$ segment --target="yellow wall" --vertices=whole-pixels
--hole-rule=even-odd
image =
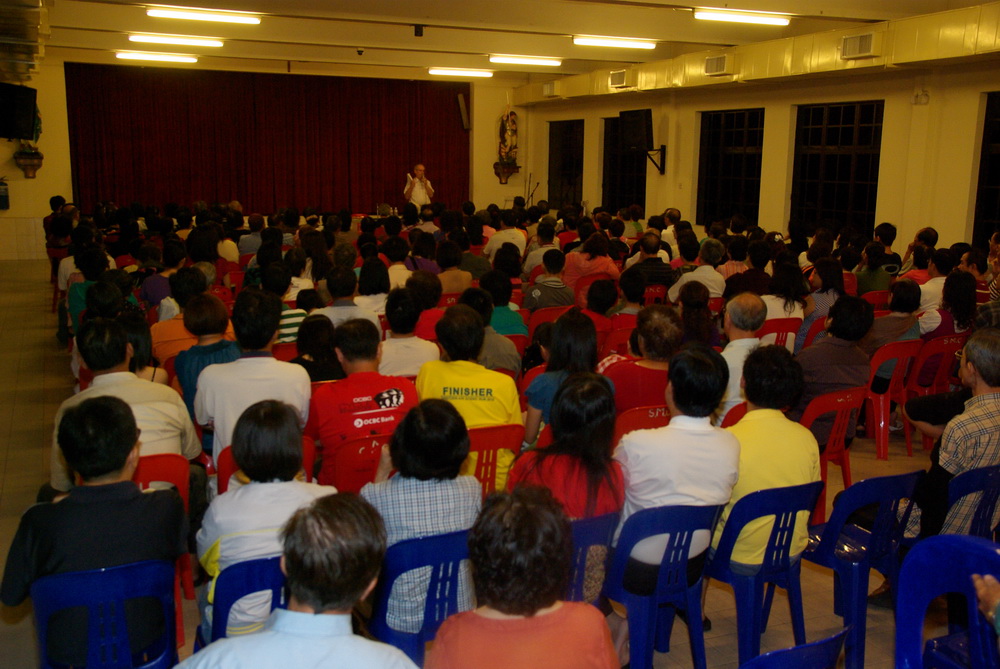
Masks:
[[[518,116],[519,131],[518,140],[518,163],[522,168],[519,173],[511,176],[506,185],[500,183],[494,172],[493,163],[498,161],[498,128],[499,120],[513,96],[511,87],[503,82],[483,81],[472,82],[470,115],[471,119],[470,154],[470,197],[479,209],[485,209],[488,204],[495,203],[502,208],[511,206],[514,196],[526,196],[525,187],[528,177],[525,161],[527,157],[528,117],[530,110],[526,108],[512,107]],[[456,207],[461,203],[447,203]]]

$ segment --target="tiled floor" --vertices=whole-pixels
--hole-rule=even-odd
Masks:
[[[0,388],[0,549],[4,558],[22,512],[33,503],[37,489],[47,478],[53,415],[61,402],[72,393],[73,380],[69,372],[69,356],[54,338],[55,316],[50,313],[51,287],[47,280],[48,267],[46,261],[1,261],[0,270],[0,377],[4,382]],[[735,612],[731,590],[714,583],[709,591],[706,610],[714,629],[705,635],[709,667],[737,667]],[[807,637],[813,641],[841,629],[841,620],[832,613],[832,573],[828,570],[805,564],[802,571]],[[0,611],[0,667],[30,667],[38,664],[29,603],[16,608],[3,607]],[[871,440],[858,440],[852,450],[852,468],[856,481],[871,476],[905,472],[926,466],[926,458],[920,453],[908,459],[900,437],[893,437],[889,462],[876,462]],[[892,667],[894,622],[890,611],[870,608],[868,623],[867,667]],[[770,623],[761,643],[765,651],[794,645],[785,597],[777,595]],[[670,654],[656,654],[655,667],[689,667],[691,663],[684,623],[676,624]],[[185,602],[186,644],[181,656],[189,654],[197,615],[192,602]],[[842,488],[839,469],[832,467],[829,500]],[[877,574],[873,574],[873,587],[881,582]]]

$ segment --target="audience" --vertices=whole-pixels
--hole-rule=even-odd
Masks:
[[[480,281],[480,287],[490,294],[494,308],[489,324],[499,335],[528,335],[527,326],[514,304],[512,309],[511,299],[513,288],[510,278],[503,272],[494,270],[483,275]]]
[[[433,342],[417,337],[415,331],[421,313],[415,292],[407,288],[391,290],[386,301],[386,309],[385,313],[389,328],[386,338],[382,345],[382,354],[379,365],[379,373],[386,375],[416,377],[422,365],[427,361],[440,359],[439,349]]]
[[[521,365],[521,358],[514,343],[506,337],[498,333],[492,326],[492,319],[495,311],[490,293],[481,288],[468,288],[459,299],[459,304],[466,305],[474,309],[486,325],[484,329],[483,341],[477,362],[488,370],[508,370],[516,375]],[[500,307],[504,310],[512,314],[520,321],[520,316],[506,307]]]
[[[542,257],[543,273],[538,276],[530,287],[525,291],[523,307],[531,311],[546,307],[571,306],[575,301],[573,290],[563,282],[563,274],[565,263],[565,255],[556,248],[546,248]]]
[[[638,348],[641,356],[640,360],[621,361],[607,368],[604,374],[614,383],[616,409],[619,415],[630,409],[643,406],[658,406],[664,404],[664,394],[668,381],[668,371],[671,358],[680,347],[683,334],[682,322],[674,309],[663,305],[652,305],[642,309],[637,316],[636,331],[638,335]]]
[[[311,382],[315,383],[338,380],[345,378],[345,373],[335,354],[333,341],[334,335],[334,328],[329,319],[324,316],[317,314],[305,317],[300,326],[296,343],[298,355],[290,361],[301,366],[309,373]]]
[[[705,285],[709,292],[711,298],[722,297],[726,287],[726,281],[715,268],[721,261],[725,252],[724,246],[718,240],[708,239],[701,246],[697,256],[700,264],[688,272],[683,273],[678,279],[668,290],[668,297],[671,302],[678,303],[680,289],[688,282],[697,281]]]
[[[756,335],[766,318],[766,306],[761,297],[751,292],[745,292],[735,296],[726,304],[723,320],[723,330],[728,342],[721,354],[727,365],[729,372],[728,384],[715,421],[716,425],[720,425],[730,410],[745,400],[745,394],[743,388],[743,366],[748,355],[759,346],[760,342]]]
[[[199,338],[184,327],[183,312],[191,298],[206,292],[208,286],[204,273],[192,267],[183,267],[169,278],[172,297],[161,301],[160,313],[161,319],[151,327],[153,354],[157,359],[164,361],[197,344]],[[165,318],[164,305],[171,299],[175,301],[177,308],[176,313]]]
[[[348,320],[361,318],[370,321],[376,328],[380,329],[380,322],[376,313],[355,303],[355,297],[357,285],[357,277],[352,270],[341,267],[334,267],[330,272],[327,278],[327,287],[333,299],[333,303],[329,306],[316,310],[315,313],[327,317],[335,327]]]

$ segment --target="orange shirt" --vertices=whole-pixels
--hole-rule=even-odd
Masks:
[[[188,349],[197,344],[198,337],[190,333],[185,327],[183,321],[183,315],[180,314],[171,319],[154,324],[151,329],[153,355],[161,364],[171,357],[175,356],[180,352]],[[227,327],[225,338],[232,341],[236,340],[231,321]]]

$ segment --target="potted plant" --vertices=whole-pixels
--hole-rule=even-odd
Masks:
[[[14,154],[14,160],[17,165],[24,173],[26,178],[35,178],[37,170],[42,166],[44,157],[37,146],[26,140],[21,140],[19,147]]]

